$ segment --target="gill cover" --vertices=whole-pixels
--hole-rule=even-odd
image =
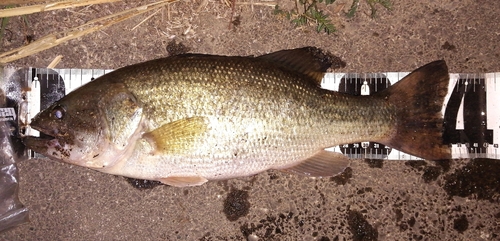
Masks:
[[[110,89],[110,93],[106,94],[99,103],[99,109],[105,121],[110,142],[113,146],[119,150],[123,150],[128,144],[134,133],[136,133],[139,129],[141,122],[143,110],[135,96],[127,90],[123,84],[113,84],[114,88]]]
[[[103,130],[102,136],[99,141],[91,158],[88,157],[84,165],[88,167],[97,169],[104,168],[114,165],[117,162],[126,157],[127,153],[133,150],[135,142],[140,136],[143,109],[135,96],[127,90],[126,86],[122,83],[113,83],[103,96],[100,99],[97,106],[102,120]]]

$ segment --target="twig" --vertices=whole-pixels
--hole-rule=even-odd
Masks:
[[[147,17],[131,29],[132,30],[136,29],[138,27],[145,22],[158,13],[161,9],[160,9],[156,11],[152,14]]]
[[[229,30],[231,30],[233,18],[234,17],[236,2],[236,0],[231,0],[231,5],[232,9],[231,12],[230,19],[228,27]]]
[[[157,2],[134,8],[93,20],[77,27],[72,28],[61,33],[62,37],[58,38],[56,34],[49,34],[25,46],[0,54],[0,63],[7,63],[42,51],[51,48],[60,44],[96,31],[98,31],[117,23],[149,11],[177,1],[179,0],[162,0]]]
[[[15,8],[1,9],[0,12],[0,18],[31,14],[33,13],[40,12],[56,10],[60,9],[77,7],[80,6],[84,6],[93,4],[97,4],[114,2],[119,0],[87,0],[83,1],[75,0],[65,0],[67,1],[56,2],[44,4],[35,5],[19,7]]]
[[[63,56],[61,55],[57,55],[59,56],[56,56],[52,62],[46,67],[48,68],[55,68],[55,67],[61,60]]]
[[[235,4],[240,5],[245,5],[260,6],[264,6],[275,7],[277,4],[277,2],[273,2],[275,1],[271,2],[239,2]]]
[[[31,4],[39,2],[44,2],[47,0],[2,0],[0,3],[0,5],[14,5],[27,4]]]

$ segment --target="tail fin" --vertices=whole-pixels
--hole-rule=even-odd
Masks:
[[[444,59],[430,63],[415,70],[396,84],[384,91],[377,93],[378,97],[382,98],[390,105],[394,106],[396,110],[397,125],[396,130],[392,138],[382,141],[382,143],[412,155],[421,157],[430,160],[451,159],[451,148],[443,143],[444,120],[441,111],[443,107],[444,99],[448,91],[449,77],[448,69]]]

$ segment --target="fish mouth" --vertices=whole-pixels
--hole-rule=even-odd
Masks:
[[[46,137],[25,136],[22,140],[23,144],[34,151],[43,154],[47,154],[48,148],[52,146],[54,146],[54,141],[58,141],[55,138],[50,136]]]
[[[39,137],[33,136],[26,136],[21,139],[24,145],[32,150],[36,152],[45,155],[49,155],[48,150],[52,147],[59,146],[59,142],[57,138],[51,135],[47,134],[42,130],[33,126],[31,126],[31,128],[40,132],[40,136]]]

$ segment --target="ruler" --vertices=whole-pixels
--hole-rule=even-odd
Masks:
[[[444,142],[450,146],[453,159],[466,158],[481,158],[500,159],[500,72],[494,73],[472,74],[450,74],[449,90],[442,109],[444,117]],[[40,111],[59,99],[66,94],[98,77],[112,71],[111,69],[63,69],[25,68],[12,71],[4,71],[8,82],[19,82],[21,95],[17,98],[19,103],[18,113],[20,125],[25,125]],[[357,95],[369,95],[385,89],[397,82],[411,72],[387,72],[385,73],[327,73],[322,81],[322,88]],[[327,150],[342,153],[351,158],[400,160],[422,160],[416,157],[378,143],[366,142],[351,143],[330,148]],[[24,135],[38,135],[37,131],[26,128],[19,128]]]

